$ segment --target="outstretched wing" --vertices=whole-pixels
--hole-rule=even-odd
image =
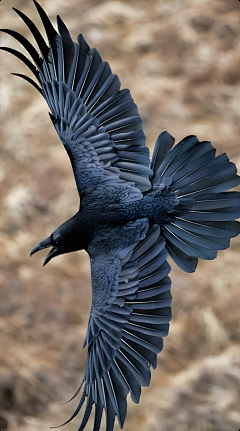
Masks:
[[[97,250],[104,250],[102,242],[109,243],[106,237],[99,238],[99,247],[96,243],[90,248],[93,298],[87,334],[85,343],[88,347],[88,354],[85,374],[81,385],[75,397],[83,387],[82,397],[76,410],[67,423],[77,415],[86,400],[86,406],[82,422],[79,431],[84,429],[91,413],[93,405],[95,408],[94,431],[99,431],[103,410],[105,409],[107,431],[112,431],[116,415],[120,426],[123,427],[127,411],[127,403],[126,398],[129,391],[133,401],[138,404],[141,392],[141,386],[149,386],[151,377],[150,366],[156,369],[156,355],[162,350],[163,344],[162,338],[168,334],[171,317],[171,296],[170,292],[171,282],[169,277],[170,267],[166,260],[167,254],[164,240],[160,235],[160,229],[157,224],[149,228],[147,219],[140,219],[121,228],[117,227],[110,232],[116,239],[116,245],[117,249],[109,254],[98,254]],[[117,245],[118,237],[123,245]],[[132,244],[128,246],[130,237]]]
[[[23,20],[29,28],[37,43],[41,56],[29,41],[17,32],[5,29],[1,30],[17,39],[24,47],[32,59],[34,64],[20,52],[6,47],[0,48],[20,58],[34,74],[38,84],[26,75],[15,74],[25,79],[41,92],[49,106],[53,123],[67,151],[71,161],[79,193],[83,193],[89,188],[101,183],[112,181],[117,185],[124,182],[136,187],[141,191],[148,191],[151,187],[149,176],[153,174],[150,168],[149,151],[145,144],[145,138],[142,121],[128,89],[120,90],[120,82],[117,76],[112,73],[109,64],[103,61],[95,48],[91,49],[80,34],[77,43],[73,42],[65,25],[58,16],[57,20],[59,33],[55,30],[45,12],[37,2],[33,0],[43,23],[48,39],[49,47],[45,42],[39,31],[31,20],[23,13],[14,9]]]

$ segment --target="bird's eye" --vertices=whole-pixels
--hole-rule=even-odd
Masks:
[[[54,245],[58,245],[60,241],[58,240],[60,239],[55,237],[55,239],[52,233],[50,237],[51,239],[51,240]]]
[[[59,237],[58,239],[57,237],[54,241],[55,244],[58,245],[59,245],[60,241]]]

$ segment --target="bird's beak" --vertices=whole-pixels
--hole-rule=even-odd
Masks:
[[[60,251],[57,247],[53,247],[48,254],[45,259],[43,265],[44,266],[54,257],[62,253]]]
[[[30,255],[31,256],[37,252],[41,250],[52,246],[53,245],[51,241],[51,238],[49,237],[47,238],[34,247],[31,252]]]
[[[34,253],[35,253],[41,250],[52,246],[53,245],[50,237],[48,237],[33,248],[30,254],[31,257]],[[53,257],[58,255],[59,253],[60,255],[59,249],[56,247],[52,247],[52,248],[46,257],[44,261],[43,266],[45,266]]]

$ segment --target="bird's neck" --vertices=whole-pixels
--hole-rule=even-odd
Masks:
[[[81,212],[78,212],[72,217],[61,225],[60,228],[64,233],[66,237],[68,242],[72,244],[76,250],[80,250],[84,249],[86,250],[90,240],[91,236],[91,227]]]

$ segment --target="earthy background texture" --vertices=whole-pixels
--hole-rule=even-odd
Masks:
[[[55,259],[46,267],[41,267],[46,252],[41,252],[29,259],[29,251],[78,209],[78,197],[69,160],[51,124],[45,102],[35,90],[9,72],[26,73],[26,66],[6,52],[0,53],[0,312],[0,427],[2,431],[44,431],[65,421],[71,415],[78,400],[61,407],[77,389],[85,369],[86,351],[82,350],[91,302],[91,288],[88,256],[83,252],[61,256]],[[119,76],[123,87],[129,87],[144,122],[147,142],[151,149],[159,133],[165,129],[178,140],[189,134],[196,134],[200,140],[211,140],[219,153],[224,151],[240,167],[240,3],[236,0],[130,0],[126,1],[82,0],[40,0],[55,25],[57,13],[65,20],[74,40],[81,31],[88,43],[96,47]],[[240,239],[234,239],[229,250],[220,252],[218,258],[211,262],[200,262],[196,274],[185,274],[172,263],[173,320],[149,388],[143,388],[140,406],[129,401],[125,431],[237,431],[240,427]],[[32,0],[1,0],[0,5],[0,27],[15,29],[31,39],[27,28],[11,8],[16,7],[28,15],[43,29]],[[19,45],[9,36],[1,34],[0,45],[20,49]],[[77,418],[63,429],[67,431],[77,430],[81,419]],[[90,422],[86,429],[93,429]]]

